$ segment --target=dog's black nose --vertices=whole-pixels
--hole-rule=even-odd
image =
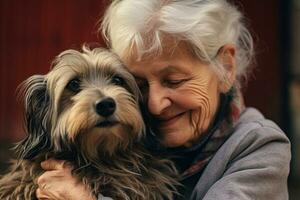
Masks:
[[[105,97],[107,98],[101,99],[101,100],[96,102],[95,109],[96,107],[96,112],[100,115],[104,117],[107,117],[113,114],[116,109],[116,104],[113,98],[109,97]]]

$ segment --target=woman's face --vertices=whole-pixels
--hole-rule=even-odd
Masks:
[[[211,67],[192,56],[186,48],[179,45],[174,52],[166,52],[159,56],[153,59],[142,59],[142,61],[133,61],[126,63],[130,71],[135,77],[145,99],[147,103],[150,113],[156,118],[158,122],[157,126],[162,144],[168,147],[189,146],[206,132],[213,121],[218,107],[220,91],[219,90],[219,80],[216,74],[212,71]]]

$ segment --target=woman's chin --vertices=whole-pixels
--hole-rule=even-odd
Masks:
[[[169,148],[174,148],[183,146],[188,147],[189,145],[189,141],[187,137],[181,137],[185,135],[175,132],[168,132],[170,133],[165,133],[161,139],[161,144],[166,147]]]

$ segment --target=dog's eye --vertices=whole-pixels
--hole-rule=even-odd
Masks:
[[[113,76],[112,79],[112,83],[116,85],[123,86],[124,86],[125,82],[123,78],[119,76]]]
[[[73,79],[68,83],[66,88],[71,91],[74,92],[79,92],[80,90],[80,80],[78,78],[74,78],[76,79]]]

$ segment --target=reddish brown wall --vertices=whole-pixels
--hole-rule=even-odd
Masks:
[[[104,4],[104,0],[30,0],[23,1],[14,0],[0,0],[0,7],[0,101],[0,141],[16,141],[23,137],[20,112],[22,108],[16,103],[15,90],[18,84],[26,78],[33,74],[40,73],[46,73],[50,66],[51,61],[60,51],[73,47],[78,48],[83,42],[89,42],[100,41],[96,33],[96,22],[103,12]],[[256,34],[259,39],[258,58],[258,68],[254,74],[255,78],[251,78],[246,94],[247,104],[257,107],[261,110],[269,117],[278,122],[281,114],[280,105],[281,100],[280,95],[281,75],[280,77],[279,54],[278,13],[279,5],[277,1],[271,0],[266,0],[258,2],[251,0],[235,0],[239,4],[243,4],[242,8],[250,19],[251,28]]]
[[[14,0],[0,0],[0,18],[1,22],[0,27],[1,31],[0,44],[0,67],[1,71],[0,76],[0,87],[1,91],[0,106],[0,139],[17,140],[23,136],[20,113],[21,106],[16,103],[15,90],[18,84],[31,75],[38,73],[44,73],[48,71],[52,60],[59,52],[68,48],[78,48],[85,42],[91,42],[98,41],[96,23],[104,8],[104,2],[100,0],[28,0],[24,1]]]
[[[235,0],[238,4],[242,4],[241,7],[245,12],[251,27],[251,31],[254,32],[255,43],[256,45],[256,53],[257,63],[253,74],[250,78],[250,81],[246,90],[246,101],[247,105],[254,106],[260,110],[269,118],[275,121],[279,124],[283,124],[282,120],[283,108],[282,109],[283,98],[282,94],[283,80],[282,68],[287,66],[280,66],[281,55],[280,54],[280,17],[283,11],[280,7],[280,3],[279,0],[266,0],[262,1],[246,0]]]

